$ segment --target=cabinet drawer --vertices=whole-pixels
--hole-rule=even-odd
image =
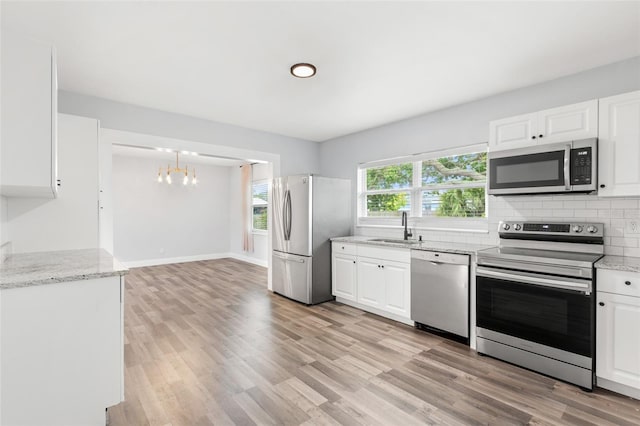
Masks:
[[[597,291],[631,296],[640,297],[640,273],[614,270],[609,270],[597,269]]]
[[[345,254],[356,255],[357,253],[357,245],[355,244],[346,243],[338,242],[333,242],[332,245],[332,252],[336,254],[339,253]]]
[[[410,249],[388,248],[377,247],[361,244],[358,248],[358,256],[380,259],[405,263],[410,263]]]

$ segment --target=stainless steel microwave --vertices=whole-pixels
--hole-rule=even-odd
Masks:
[[[488,194],[493,195],[538,194],[543,193],[594,192],[597,188],[597,138],[591,138],[563,143],[540,145],[518,149],[489,152],[487,176],[489,187]]]

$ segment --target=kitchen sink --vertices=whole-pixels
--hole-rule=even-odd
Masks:
[[[370,239],[369,241],[376,242],[382,242],[400,244],[419,244],[420,242],[421,241],[413,240],[394,239],[390,238],[378,238],[374,239]]]

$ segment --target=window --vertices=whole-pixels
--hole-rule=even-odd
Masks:
[[[268,227],[268,218],[267,214],[268,200],[268,181],[256,181],[252,183],[252,192],[253,230],[256,231],[266,231]]]
[[[369,167],[361,167],[359,171],[359,218],[391,218],[399,216],[405,211],[415,218],[486,218],[486,165],[487,157],[485,145],[469,147],[463,150],[417,155],[408,158],[371,163]]]

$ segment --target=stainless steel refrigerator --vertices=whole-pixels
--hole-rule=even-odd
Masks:
[[[315,304],[324,302],[332,299],[331,288],[331,248],[329,238],[350,235],[352,219],[351,210],[351,182],[347,180],[308,175],[274,178],[272,193],[272,227],[273,233],[272,272],[272,283],[274,292],[306,304]]]

